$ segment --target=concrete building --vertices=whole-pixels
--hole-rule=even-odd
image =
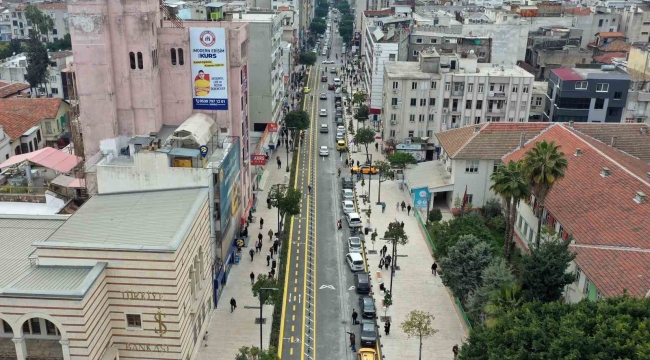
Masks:
[[[577,64],[591,63],[592,51],[586,49],[580,48],[580,44],[582,35],[582,30],[578,29],[571,29],[564,27],[542,27],[537,31],[528,33],[528,43],[525,60],[537,80],[542,80],[547,79],[552,69],[559,68],[573,67]]]
[[[622,11],[619,30],[624,33],[626,38],[630,43],[641,42],[650,42],[650,6],[646,4],[638,5],[634,4],[629,7],[627,7]]]
[[[21,131],[36,126],[40,131],[37,137],[39,143],[43,142],[41,146],[35,142],[33,150],[29,144],[25,145],[24,140],[20,151],[14,151],[13,155],[16,155],[37,150],[43,146],[56,147],[63,148],[68,142],[59,142],[69,135],[67,129],[69,105],[61,99],[51,98],[12,98],[0,100],[0,113],[7,130],[11,129],[12,134],[12,138],[16,139],[16,135]],[[17,125],[16,129],[11,125]]]
[[[7,42],[11,40],[13,34],[12,29],[11,10],[8,8],[0,8],[0,41]]]
[[[116,359],[133,357],[190,359],[195,357],[206,329],[213,306],[212,281],[213,264],[210,257],[208,188],[186,188],[166,191],[135,192],[94,196],[72,216],[0,216],[1,240],[12,249],[1,263],[0,306],[12,308],[11,312],[3,311],[0,344],[3,350],[15,349],[12,357],[18,360],[52,358],[67,360],[82,359]]]
[[[627,53],[630,48],[630,44],[626,42],[623,32],[605,32],[596,34],[596,40],[592,43],[588,44],[587,48],[592,50],[594,59],[596,59],[598,56],[615,53]]]
[[[54,26],[52,30],[44,39],[48,42],[59,40],[69,33],[69,19],[66,2],[48,2],[34,3],[34,5],[45,15],[49,17],[53,20]],[[25,15],[25,11],[26,5],[22,4],[17,4],[10,7],[11,11],[12,31],[12,38],[19,39],[27,39],[29,36],[29,32],[32,28]]]
[[[167,10],[163,13],[158,3],[144,2],[125,4],[102,0],[98,2],[77,2],[69,4],[70,19],[76,78],[85,80],[77,82],[80,116],[87,167],[92,168],[103,156],[100,152],[100,142],[105,139],[114,139],[120,136],[131,137],[158,133],[167,125],[179,126],[196,113],[206,113],[224,133],[240,139],[240,150],[242,202],[247,203],[252,197],[249,157],[249,50],[249,23],[211,20],[224,18],[221,5],[207,6],[201,20],[181,21]],[[210,98],[204,101],[205,92],[195,85],[202,69],[199,63],[192,62],[192,56],[201,56],[202,42],[219,48],[211,48],[218,54],[224,54],[225,59],[219,58],[217,65],[205,72],[214,70]],[[95,176],[91,170],[87,176],[89,192],[97,188]],[[204,39],[197,34],[206,34],[210,39]],[[203,108],[206,103],[211,105],[210,109]],[[196,34],[191,41],[191,33]]]
[[[409,39],[408,56],[407,61],[418,61],[420,51],[427,49],[434,48],[441,53],[450,52],[460,54],[464,56],[472,52],[476,55],[479,63],[490,63],[492,54],[492,39],[488,37],[475,37],[462,35],[439,33],[430,30],[426,27],[419,26],[415,31],[411,32]]]
[[[647,61],[650,54],[650,49],[644,45],[639,46],[632,46],[629,53],[626,70],[630,77],[631,84],[628,93],[627,102],[622,120],[627,123],[634,122],[640,123],[641,122],[650,123],[650,66]]]
[[[569,25],[583,30],[580,48],[586,48],[591,43],[596,42],[596,34],[603,32],[616,32],[619,30],[620,16],[619,12],[613,10],[613,9],[601,6],[597,6],[588,8],[589,11],[582,9],[573,11],[572,15],[573,23]]]
[[[544,81],[534,81],[533,86],[531,100],[531,105],[529,118],[529,122],[539,122],[543,121],[543,115],[547,98],[548,83]]]
[[[284,72],[282,62],[282,57],[283,15],[276,11],[249,11],[243,12],[225,12],[225,20],[235,23],[247,23],[249,30],[249,47],[255,51],[256,56],[250,57],[248,71],[249,81],[249,114],[250,130],[254,132],[264,132],[268,123],[278,123],[281,119],[283,100],[285,94],[284,85]]]
[[[507,69],[491,64],[478,64],[475,55],[471,54],[464,58],[456,54],[440,54],[433,49],[420,54],[419,62],[392,62],[385,64],[383,111],[384,138],[392,138],[399,144],[410,144],[416,142],[425,154],[422,160],[430,160],[436,158],[435,149],[436,142],[435,133],[468,125],[477,125],[487,122],[528,122],[533,76],[518,67]]]
[[[11,139],[8,134],[4,131],[4,125],[0,125],[0,161],[3,161],[7,159],[13,155],[11,144]]]
[[[556,183],[546,197],[542,214],[543,226],[554,231],[558,236],[571,243],[569,250],[578,254],[567,271],[576,275],[576,281],[565,288],[565,301],[571,303],[586,299],[593,300],[626,294],[633,297],[645,298],[650,290],[650,253],[646,235],[650,229],[646,220],[650,216],[647,195],[650,191],[648,176],[650,172],[650,136],[647,124],[555,124],[503,158],[504,162],[521,160],[526,152],[539,141],[554,141],[566,155],[568,166],[563,178]],[[527,251],[535,244],[538,219],[533,211],[539,202],[532,196],[519,204],[515,230],[515,238],[519,247]]]
[[[548,82],[547,102],[544,112],[544,121],[561,122],[620,122],[625,108],[630,84],[630,76],[626,73],[617,69],[613,66],[604,66],[600,68],[576,68],[556,69],[552,70]]]
[[[63,51],[50,54],[50,65],[48,68],[48,82],[38,88],[38,95],[41,96],[56,98],[63,98],[64,92],[61,71],[65,68],[66,60],[68,63],[72,61],[72,53],[68,51]],[[27,57],[25,53],[21,53],[0,61],[0,81],[15,83],[27,83],[26,79],[27,71]]]

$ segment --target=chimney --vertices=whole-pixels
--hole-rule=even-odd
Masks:
[[[519,148],[523,148],[525,143],[525,132],[522,132],[520,133]]]
[[[583,153],[582,149],[580,148],[576,148],[575,151],[574,156],[577,156],[575,157],[582,155]]]
[[[616,147],[617,143],[617,136],[612,136],[610,144],[611,147]]]
[[[481,129],[481,125],[475,125],[474,129],[474,133],[479,133]]]
[[[570,121],[569,123],[569,127],[572,128],[574,128],[574,121]]]
[[[603,177],[607,177],[611,175],[611,171],[610,169],[606,167],[602,167],[601,172],[601,176]]]
[[[635,196],[634,201],[640,204],[642,204],[646,202],[647,200],[647,195],[644,193],[640,191],[637,191]]]
[[[644,126],[640,128],[640,134],[642,135],[646,135],[647,133],[647,129],[649,129],[645,126]]]

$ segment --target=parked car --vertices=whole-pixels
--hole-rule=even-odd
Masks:
[[[351,237],[349,238],[348,239],[348,243],[349,253],[361,253],[362,251],[362,246],[361,239],[358,237]]]
[[[361,310],[361,314],[363,318],[374,318],[376,315],[376,310],[374,302],[372,297],[368,295],[364,295],[359,297],[359,307]]]
[[[329,154],[329,150],[327,146],[320,146],[319,151],[319,155],[322,156],[328,156]]]
[[[355,291],[359,294],[369,294],[371,289],[370,284],[370,278],[368,274],[369,273],[359,273],[354,275],[355,289]]]
[[[322,116],[327,116],[327,110],[325,109],[320,109],[319,116],[324,117]]]
[[[350,199],[354,198],[352,190],[354,187],[354,183],[351,177],[344,177],[342,180],[342,185],[344,196],[344,198],[345,200],[346,192],[345,190],[349,190],[350,195]]]
[[[357,253],[348,253],[346,256],[346,260],[352,272],[363,271],[364,269],[363,259],[361,255],[362,254]]]
[[[362,226],[362,221],[359,214],[355,212],[353,212],[345,214],[345,217],[350,228],[361,228]]]
[[[345,200],[341,202],[343,211],[345,213],[354,212],[355,210],[354,206],[354,202],[351,200]]]
[[[336,63],[332,60],[325,60],[321,63],[325,65],[331,64],[333,64]]]
[[[376,328],[374,322],[369,320],[364,319],[360,323],[360,337],[362,347],[367,346],[372,348],[376,347],[377,341],[377,337]]]
[[[346,145],[345,140],[339,140],[337,141],[337,145],[336,147],[337,151],[345,151],[347,149]]]
[[[345,130],[344,126],[340,125],[338,125],[337,128],[337,132],[345,132]]]
[[[343,132],[337,132],[335,139],[338,141],[339,140],[344,140],[345,136],[345,133]]]
[[[378,358],[377,351],[372,348],[360,348],[358,352],[358,360],[377,360]]]
[[[321,78],[321,82],[327,82],[328,80],[327,75],[322,75]]]

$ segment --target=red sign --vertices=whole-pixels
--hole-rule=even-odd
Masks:
[[[268,131],[271,132],[278,132],[278,124],[276,123],[268,123],[267,126]]]
[[[258,166],[262,166],[266,165],[266,156],[263,154],[251,154],[251,165]]]

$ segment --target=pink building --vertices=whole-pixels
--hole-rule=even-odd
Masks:
[[[142,0],[129,2],[89,1],[82,0],[68,3],[70,29],[75,60],[82,129],[86,159],[92,163],[93,155],[98,154],[101,140],[124,136],[148,135],[157,132],[165,125],[180,125],[195,112],[202,112],[211,117],[223,131],[241,140],[241,202],[246,210],[251,202],[251,187],[249,159],[249,140],[247,78],[249,28],[247,23],[212,21],[174,22],[163,20],[162,2]],[[227,110],[194,110],[194,75],[191,70],[190,28],[225,28],[226,72]]]

